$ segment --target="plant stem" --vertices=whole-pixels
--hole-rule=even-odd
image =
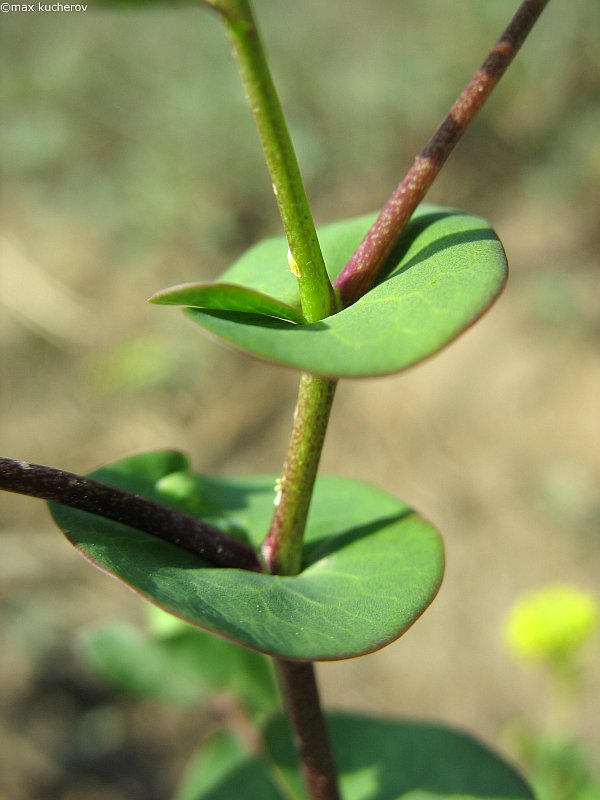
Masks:
[[[321,711],[318,691],[313,664],[309,663],[288,661],[279,659],[276,663],[282,690],[294,732],[294,741],[299,757],[304,778],[311,800],[340,800],[335,766],[325,723]]]
[[[549,0],[524,0],[506,29],[456,101],[445,118],[387,202],[373,225],[336,280],[334,285],[339,291],[344,307],[352,304],[371,288],[380,270],[417,206],[422,200],[450,154],[510,64]]]
[[[337,310],[335,295],[328,277],[294,150],[280,103],[269,69],[249,0],[214,0],[211,4],[221,12],[226,26],[231,47],[257,127],[289,246],[291,256],[290,265],[297,276],[302,309],[305,320],[310,323],[328,316]]]
[[[263,545],[263,556],[270,571],[276,574],[294,575],[300,571],[304,530],[336,386],[336,381],[328,381],[309,374],[303,374],[300,383],[291,436],[281,478],[278,482],[274,514],[269,531]]]
[[[156,502],[79,475],[43,466],[0,457],[0,489],[59,503],[125,524],[187,550],[216,566],[261,571],[261,566],[257,555],[250,547],[217,529],[194,518]]]
[[[208,0],[224,17],[231,46],[259,134],[289,246],[289,265],[297,278],[303,316],[309,324],[338,311],[338,300],[328,277],[290,136],[263,49],[249,0]],[[303,538],[308,510],[335,390],[335,383],[305,374],[301,378],[297,405],[289,448],[278,490],[274,516],[263,546],[263,553],[271,573],[293,575],[300,571]],[[300,763],[311,800],[339,800],[336,775],[312,664],[296,664],[276,660],[291,723],[293,727]]]
[[[282,475],[277,487],[276,508],[268,534],[263,544],[263,555],[271,573],[293,575],[300,571],[304,531],[336,386],[336,381],[329,381],[304,373],[301,378],[291,437]],[[326,723],[321,706],[313,664],[275,659],[283,694],[294,735],[294,741],[306,786],[311,800],[339,800],[340,796],[337,786],[337,778]]]

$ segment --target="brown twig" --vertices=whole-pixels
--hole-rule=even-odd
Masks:
[[[261,566],[255,551],[244,543],[201,521],[152,500],[121,490],[86,477],[48,467],[0,457],[0,489],[56,502],[128,525],[189,551],[215,566],[261,571]]]
[[[294,735],[294,743],[298,755],[307,789],[311,800],[342,800],[337,784],[336,770],[327,730],[321,708],[313,664],[309,662],[295,662],[278,659],[276,663],[280,681]]]
[[[380,270],[400,236],[406,224],[425,195],[455,146],[478,112],[510,64],[549,0],[523,0],[512,20],[452,107],[450,111],[424,148],[414,161],[411,167],[381,211],[377,219],[335,281],[334,286],[339,290],[343,305],[347,306],[353,303],[369,290],[374,283]]]

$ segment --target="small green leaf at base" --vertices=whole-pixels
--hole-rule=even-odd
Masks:
[[[99,624],[85,631],[80,639],[80,651],[87,664],[101,677],[115,687],[127,693],[177,703],[198,705],[207,702],[216,692],[226,692],[235,696],[252,716],[261,716],[278,708],[278,696],[273,673],[267,659],[256,652],[235,645],[219,637],[212,636],[193,626],[179,622],[175,632],[168,636],[152,635],[124,622]]]
[[[159,539],[110,520],[51,503],[53,515],[67,537],[87,559],[163,609],[191,623],[253,649],[286,658],[304,660],[344,659],[377,650],[399,637],[424,612],[437,593],[442,578],[444,562],[442,541],[433,526],[390,495],[364,484],[346,479],[322,476],[317,482],[307,526],[303,569],[298,576],[282,577],[240,570],[209,567],[197,557]],[[167,451],[144,454],[116,462],[93,473],[95,479],[140,494],[200,518],[259,547],[267,531],[273,509],[275,477],[221,478],[194,475],[184,455]]]
[[[240,297],[225,309],[226,298],[220,297],[221,306],[187,307],[186,314],[207,332],[249,354],[265,360],[331,378],[372,376],[398,372],[436,353],[476,321],[490,306],[503,288],[507,274],[506,257],[497,236],[484,220],[456,211],[423,204],[408,225],[375,286],[354,304],[314,324],[296,324],[283,314],[253,307],[248,295],[242,308]],[[283,237],[263,241],[252,247],[224,273],[218,286],[232,284],[269,298],[269,303],[282,303],[287,307],[300,308],[296,281],[286,265],[287,244]],[[335,279],[372,223],[375,216],[370,215],[324,226],[319,229],[319,237],[331,281]]]
[[[254,798],[258,800],[281,800],[282,796],[275,788],[267,771],[261,761],[230,733],[223,732],[216,735],[204,745],[199,755],[193,759],[173,800],[232,800],[236,798]]]
[[[432,723],[373,718],[351,714],[334,713],[326,715],[340,780],[342,800],[533,800],[534,795],[516,770],[475,738],[463,732]],[[188,775],[177,800],[217,800],[255,795],[245,794],[245,782],[251,774],[253,781],[261,781],[268,798],[307,800],[287,722],[279,717],[269,723],[264,732],[267,752],[254,757],[241,753],[232,742],[219,742],[219,781],[212,780],[213,772],[208,772],[209,752],[203,752]],[[207,771],[203,776],[201,764],[206,764]],[[273,795],[275,785],[281,788]]]

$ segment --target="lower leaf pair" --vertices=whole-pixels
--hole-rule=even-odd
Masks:
[[[444,563],[442,540],[433,526],[387,493],[353,480],[323,476],[317,481],[306,532],[303,569],[298,576],[288,577],[212,567],[185,550],[111,520],[52,503],[53,516],[66,535],[86,558],[155,604],[186,621],[245,646],[279,657],[312,661],[349,658],[377,650],[400,636],[424,611],[436,595],[442,579]],[[273,509],[275,476],[220,478],[195,475],[190,469],[188,458],[176,451],[157,451],[121,460],[92,473],[95,479],[166,504],[197,517],[259,548],[267,531]]]
[[[283,577],[209,566],[192,554],[155,537],[100,517],[52,503],[52,513],[65,534],[85,557],[157,605],[188,622],[256,650],[289,659],[318,660],[347,658],[376,650],[401,635],[424,611],[438,591],[443,571],[443,547],[439,535],[431,525],[390,495],[352,480],[322,476],[317,483],[307,527],[303,569],[296,577]],[[252,754],[228,733],[221,733],[202,750],[199,765],[192,767],[176,800],[231,800],[234,796],[269,800],[305,800],[305,794],[286,719],[270,716],[277,703],[273,685],[260,656],[202,632],[177,632],[161,642],[140,639],[125,630],[107,630],[87,642],[88,658],[114,681],[142,693],[165,692],[164,676],[179,676],[178,696],[184,689],[200,700],[226,684],[261,727],[264,750]],[[531,800],[532,795],[516,772],[471,737],[433,725],[335,714],[328,717],[344,800],[484,800]],[[268,527],[273,505],[274,477],[216,478],[193,474],[186,456],[174,451],[158,451],[120,460],[93,473],[95,479],[153,499],[200,518],[258,547]],[[256,684],[257,666],[263,678]]]

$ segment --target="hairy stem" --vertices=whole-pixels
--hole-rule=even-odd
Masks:
[[[249,0],[216,0],[212,4],[221,11],[226,26],[231,47],[257,127],[289,246],[291,267],[297,276],[302,309],[305,320],[310,323],[328,316],[337,310],[335,295],[327,273],[294,150],[280,103],[270,72]]]
[[[285,699],[294,733],[294,743],[298,753],[304,778],[311,800],[340,800],[335,767],[326,726],[321,713],[319,697],[313,663],[287,661],[279,659],[276,663],[283,695]]]
[[[549,0],[524,0],[506,29],[450,110],[448,114],[414,162],[404,178],[386,203],[375,222],[335,281],[335,286],[339,291],[344,307],[352,304],[371,288],[380,270],[414,211],[422,200],[453,149],[480,109],[510,64]]]
[[[292,431],[282,475],[278,483],[275,503],[276,507],[268,534],[263,544],[263,555],[270,571],[276,574],[293,575],[300,571],[304,530],[336,386],[335,381],[328,381],[309,374],[303,374],[301,378]]]
[[[256,554],[250,547],[217,529],[194,518],[156,502],[79,475],[43,466],[0,457],[0,489],[59,503],[125,524],[187,550],[216,566],[261,571],[261,566]]]

